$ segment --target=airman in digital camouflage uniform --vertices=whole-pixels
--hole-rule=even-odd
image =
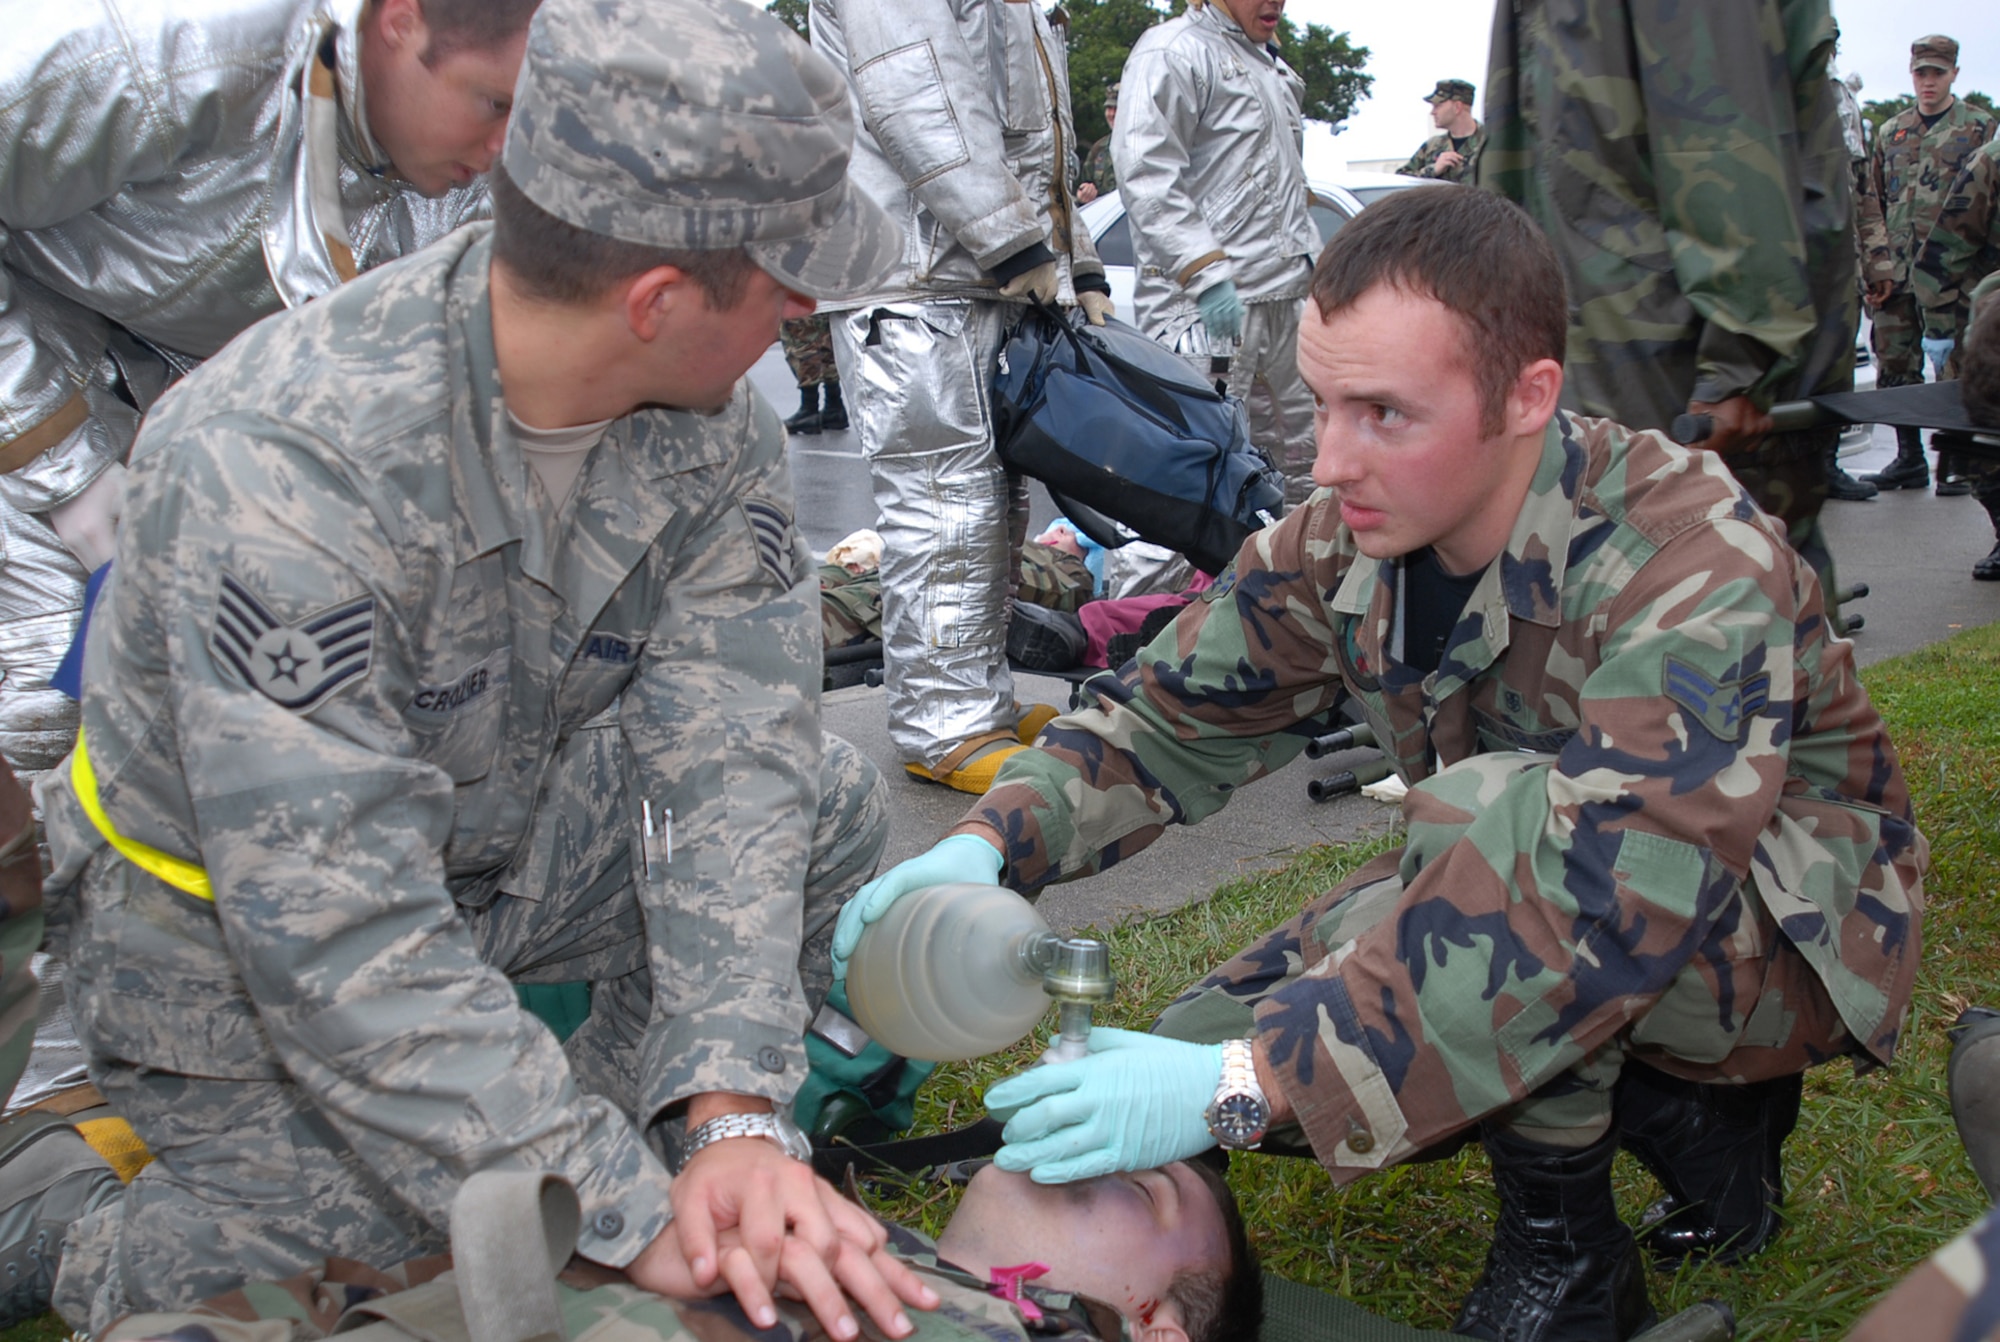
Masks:
[[[1889,297],[1872,307],[1872,344],[1877,364],[1877,386],[1888,387],[1921,383],[1924,379],[1922,340],[1925,324],[1915,270],[1926,240],[1950,189],[1969,158],[1994,135],[1994,117],[1951,94],[1960,45],[1949,36],[1931,35],[1912,43],[1910,64],[1917,104],[1884,123],[1877,132],[1871,169],[1883,206],[1895,264]],[[1880,488],[1928,488],[1931,475],[1917,427],[1898,427],[1898,456],[1889,467],[1864,479]]]
[[[1925,852],[1892,749],[1809,567],[1713,454],[1558,410],[1567,310],[1557,258],[1524,213],[1485,191],[1411,192],[1378,203],[1339,233],[1317,265],[1299,356],[1320,403],[1318,493],[1299,511],[1250,540],[1226,574],[1084,711],[1053,721],[939,846],[864,887],[841,919],[833,954],[908,887],[999,876],[1026,892],[1123,861],[1175,823],[1194,823],[1300,753],[1346,691],[1362,707],[1409,792],[1407,840],[1184,994],[1156,1028],[1186,1040],[1253,1040],[1250,1061],[1280,1141],[1306,1144],[1338,1183],[1483,1136],[1501,1198],[1494,1248],[1457,1328],[1476,1337],[1628,1337],[1649,1313],[1637,1253],[1612,1201],[1609,1168],[1622,1138],[1663,1177],[1676,1213],[1648,1234],[1662,1256],[1755,1251],[1776,1231],[1780,1144],[1796,1114],[1802,1070],[1838,1055],[1870,1068],[1891,1059],[1916,971]],[[1226,1095],[1225,1049],[1099,1030],[1090,1060],[1036,1069],[987,1092],[988,1107],[1011,1116],[1000,1164],[1056,1181],[1181,1155],[1217,1140],[1202,1106]],[[1407,354],[1456,346],[1461,357],[1442,367]]]
[[[1859,311],[1846,153],[1827,69],[1837,32],[1827,0],[1749,0],[1724,6],[1691,6],[1672,0],[1523,0],[1496,4],[1486,101],[1488,143],[1478,182],[1524,206],[1548,232],[1564,264],[1574,308],[1564,406],[1640,429],[1666,430],[1681,412],[1711,413],[1716,429],[1704,445],[1721,454],[1758,503],[1781,520],[1831,589],[1832,561],[1818,519],[1837,460],[1838,429],[1769,436],[1765,410],[1775,401],[1850,388]]]
[[[1475,181],[1478,161],[1486,144],[1485,128],[1472,117],[1472,107],[1476,94],[1473,84],[1462,79],[1441,79],[1431,95],[1426,95],[1438,133],[1428,138],[1403,166],[1397,170],[1398,174],[1451,182]]]
[[[945,1342],[1255,1342],[1262,1317],[1262,1279],[1234,1198],[1220,1177],[1204,1166],[1178,1165],[1053,1189],[988,1165],[975,1176],[939,1240],[891,1227],[889,1249],[935,1288],[942,1303],[925,1321],[925,1338]],[[434,1319],[453,1312],[467,1279],[437,1281],[453,1261],[440,1255],[382,1271],[334,1260],[287,1280],[214,1298],[187,1312],[128,1317],[100,1336],[100,1342],[266,1342],[270,1320],[292,1320],[294,1342],[330,1337],[344,1314],[352,1326],[369,1318]],[[775,1329],[756,1329],[734,1300],[669,1301],[596,1271],[571,1265],[555,1289],[566,1336],[605,1342],[809,1342],[822,1336],[803,1307],[785,1301]],[[426,1311],[423,1301],[445,1296]]]
[[[845,178],[853,124],[840,74],[766,13],[696,0],[547,0],[533,24],[493,193],[495,219],[244,335],[161,402],[141,433],[117,562],[87,640],[82,739],[45,794],[57,900],[73,925],[69,1001],[97,1083],[156,1159],[69,1230],[56,1295],[71,1322],[96,1329],[133,1307],[171,1307],[337,1255],[384,1266],[442,1246],[442,1219],[464,1175],[488,1168],[553,1170],[575,1184],[584,1210],[575,1251],[647,1285],[687,1272],[769,1318],[774,1283],[805,1291],[833,1338],[858,1336],[834,1279],[894,1337],[925,1293],[881,1251],[881,1231],[788,1153],[773,1115],[804,1077],[801,939],[875,863],[885,823],[873,767],[818,727],[815,601],[774,412],[740,380],[789,317],[873,283],[901,249],[890,220]],[[589,1017],[564,1042],[517,1004],[515,984],[590,983]],[[735,1226],[749,1245],[717,1253],[712,1236]],[[684,1118],[672,1177],[659,1151]]]

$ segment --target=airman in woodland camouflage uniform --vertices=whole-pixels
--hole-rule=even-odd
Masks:
[[[1458,1324],[1477,1337],[1627,1337],[1645,1316],[1643,1278],[1610,1192],[1616,1090],[1642,1087],[1649,1103],[1624,1125],[1680,1203],[1651,1245],[1661,1254],[1754,1250],[1775,1231],[1776,1149],[1796,1111],[1799,1072],[1836,1055],[1870,1068],[1892,1057],[1916,969],[1925,848],[1890,746],[1812,572],[1714,455],[1556,409],[1567,308],[1555,257],[1524,215],[1486,192],[1404,192],[1372,207],[1333,240],[1317,269],[1299,356],[1321,404],[1319,494],[1246,544],[1233,567],[1082,712],[1053,721],[924,863],[983,839],[1020,890],[1092,873],[1133,855],[1171,824],[1196,822],[1298,754],[1346,693],[1360,705],[1409,792],[1407,845],[1377,860],[1189,991],[1156,1027],[1181,1039],[1253,1039],[1257,1077],[1272,1109],[1340,1184],[1481,1133],[1502,1199],[1495,1251]],[[1201,1049],[1134,1036],[1095,1041],[1091,1060],[1037,1069],[988,1092],[989,1107],[1013,1112],[1000,1164],[1060,1180],[1215,1141],[1195,1113],[1217,1073]],[[1470,370],[1431,389],[1435,367],[1398,369],[1409,348],[1454,337],[1517,370],[1512,390],[1473,417]],[[842,921],[865,921],[899,884],[900,866],[861,891]],[[1717,1113],[1711,1089],[1753,1100],[1749,1115]],[[1503,311],[1531,324],[1509,335]]]
[[[1883,207],[1893,255],[1893,282],[1888,298],[1872,307],[1872,346],[1877,363],[1877,385],[1885,388],[1924,381],[1922,340],[1925,322],[1915,268],[1950,189],[1971,156],[1994,135],[1994,117],[1951,94],[1960,45],[1948,36],[1932,35],[1912,43],[1911,69],[1918,102],[1878,128],[1871,170]],[[1931,482],[1919,428],[1899,427],[1897,460],[1866,480],[1882,488],[1927,488]]]
[[[848,423],[833,352],[829,316],[819,313],[783,322],[780,337],[784,357],[801,394],[801,408],[784,422],[789,433],[808,434],[847,429]]]
[[[894,1294],[920,1304],[907,1273],[879,1259],[880,1231],[772,1141],[716,1139],[787,1134],[771,1117],[804,1076],[801,918],[822,920],[875,863],[885,821],[872,766],[819,729],[811,567],[795,529],[782,430],[741,377],[788,317],[871,284],[900,250],[891,222],[845,179],[853,123],[840,75],[765,13],[692,0],[548,0],[534,22],[493,194],[495,219],[243,335],[160,403],[139,438],[118,559],[87,641],[82,740],[45,796],[57,898],[74,926],[69,998],[96,1082],[156,1157],[128,1188],[70,1230],[56,1295],[71,1322],[96,1329],[133,1307],[172,1307],[337,1255],[383,1266],[441,1247],[441,1220],[466,1173],[487,1168],[558,1171],[583,1201],[577,1253],[649,1283],[678,1264],[705,1285],[742,1253],[712,1247],[751,1200],[784,1220],[785,1266],[728,1278],[754,1315],[775,1281],[835,1276],[892,1336],[909,1332]],[[517,1004],[514,984],[590,983],[590,1015],[564,1043]],[[660,1153],[668,1118],[687,1125],[672,1178]],[[568,478],[528,445],[570,439]],[[844,1304],[820,1318],[834,1336],[855,1336]]]
[[[1711,412],[1716,429],[1705,445],[1722,453],[1757,503],[1781,519],[1831,591],[1832,562],[1818,520],[1838,446],[1837,428],[1769,437],[1763,412],[1774,401],[1851,388],[1854,338],[1859,319],[1847,157],[1827,69],[1836,34],[1828,0],[1750,0],[1725,6],[1690,6],[1671,0],[1523,0],[1496,4],[1486,107],[1489,140],[1478,183],[1521,204],[1543,225],[1562,257],[1575,315],[1569,344],[1565,406],[1636,428],[1666,430],[1682,411]]]
[[[935,1342],[1120,1342],[1121,1338],[1182,1336],[1189,1342],[1251,1342],[1263,1319],[1261,1275],[1233,1195],[1213,1170],[1183,1164],[1057,1189],[988,1166],[978,1172],[938,1241],[892,1226],[887,1248],[935,1290],[941,1303],[925,1320],[924,1337]],[[272,1320],[292,1320],[291,1342],[306,1342],[377,1321],[371,1339],[397,1327],[437,1342],[478,1342],[472,1323],[482,1301],[462,1302],[463,1293],[491,1296],[492,1261],[523,1256],[478,1242],[454,1244],[464,1268],[447,1278],[453,1260],[439,1255],[380,1271],[334,1259],[289,1279],[215,1297],[183,1313],[131,1316],[100,1335],[100,1342],[266,1342]],[[825,1337],[806,1308],[782,1302],[775,1327],[757,1328],[734,1299],[666,1300],[587,1264],[572,1262],[554,1283],[515,1289],[511,1299],[541,1318],[559,1314],[564,1336],[607,1342],[811,1342]],[[485,1231],[455,1218],[454,1235]]]
[[[1970,158],[1951,189],[1912,272],[1913,286],[1924,308],[1927,337],[1955,342],[1945,369],[1946,377],[1960,378],[1966,358],[1974,296],[1987,293],[2000,281],[2000,139],[1988,143]],[[2000,467],[1982,453],[1958,456],[1970,491],[1988,513],[1996,532],[1995,548],[1971,567],[1974,579],[2000,582]],[[1950,435],[1934,435],[1935,443],[1949,444]]]
[[[1931,339],[1958,340],[1968,318],[1968,295],[1989,275],[2000,270],[2000,140],[1994,140],[1971,155],[1944,196],[1924,242],[1911,262],[1910,287],[1924,315],[1924,335]],[[1956,359],[1946,367],[1947,376],[1956,376]]]
[[[1476,181],[1477,164],[1486,144],[1486,129],[1471,116],[1476,90],[1470,82],[1456,79],[1440,80],[1433,93],[1424,99],[1432,106],[1432,118],[1439,131],[1428,139],[1397,172],[1402,175],[1452,182]]]
[[[1095,142],[1084,159],[1081,169],[1081,180],[1090,184],[1092,191],[1086,195],[1079,188],[1079,199],[1086,203],[1097,196],[1118,189],[1117,166],[1112,156],[1113,133],[1109,128],[1106,135]],[[1107,86],[1105,103],[1103,109],[1108,127],[1115,128],[1118,108],[1119,83],[1115,82]]]

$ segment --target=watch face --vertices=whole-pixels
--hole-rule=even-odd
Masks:
[[[1256,1097],[1248,1094],[1233,1094],[1221,1097],[1215,1102],[1210,1126],[1218,1141],[1225,1146],[1246,1147],[1260,1142],[1267,1124],[1266,1105]]]

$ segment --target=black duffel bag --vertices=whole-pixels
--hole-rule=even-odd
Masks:
[[[1130,326],[1112,319],[1100,328],[1037,303],[1028,309],[1001,349],[993,388],[997,451],[1006,466],[1043,482],[1060,508],[1099,544],[1114,547],[1133,538],[1105,525],[1107,518],[1144,540],[1181,552],[1204,573],[1219,573],[1248,536],[1275,519],[1283,507],[1284,480],[1250,444],[1243,404],[1219,391],[1184,360]]]

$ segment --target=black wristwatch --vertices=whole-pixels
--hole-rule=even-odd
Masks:
[[[1231,1150],[1249,1150],[1257,1148],[1266,1134],[1270,1117],[1269,1103],[1257,1080],[1252,1042],[1246,1039],[1235,1039],[1223,1042],[1223,1067],[1217,1091],[1204,1112],[1204,1119],[1209,1131],[1221,1147]]]

